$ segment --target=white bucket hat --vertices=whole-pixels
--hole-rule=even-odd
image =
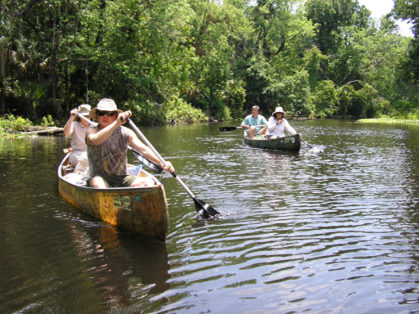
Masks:
[[[116,111],[118,114],[122,112],[122,110],[118,109],[114,100],[106,98],[104,98],[99,101],[96,107],[90,111],[91,116],[94,117],[96,116],[96,112],[99,110],[100,111],[110,111],[108,112]]]
[[[276,113],[283,113],[281,114],[285,115],[285,112],[281,106],[278,106],[272,114],[272,116],[275,116]]]
[[[84,116],[88,116],[90,115],[91,107],[91,106],[87,104],[83,104],[81,105],[77,108],[79,112],[79,114]]]

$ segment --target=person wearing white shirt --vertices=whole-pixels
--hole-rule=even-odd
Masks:
[[[273,139],[277,138],[284,137],[286,136],[285,131],[292,134],[296,134],[297,132],[295,130],[284,117],[285,113],[285,112],[282,107],[278,106],[280,107],[276,107],[275,111],[272,113],[272,117],[269,118],[267,128],[267,136],[269,139]]]
[[[86,139],[86,131],[91,126],[89,122],[77,116],[79,114],[89,119],[89,113],[91,109],[91,106],[87,104],[82,104],[76,109],[71,110],[71,114],[65,126],[63,131],[65,136],[71,137],[70,159],[70,163],[73,167],[77,166],[79,159],[83,158],[87,158],[87,147],[85,137]]]

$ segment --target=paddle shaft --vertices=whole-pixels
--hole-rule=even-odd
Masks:
[[[248,129],[242,126],[238,126],[238,127],[233,126],[231,127],[220,127],[220,131],[233,131],[237,129]],[[262,127],[266,125],[264,125],[253,125],[256,127]]]
[[[93,122],[82,115],[78,113],[77,112],[77,116],[82,119],[90,123],[91,125]]]
[[[301,140],[311,149],[313,149],[313,146],[312,146],[302,138],[300,137]]]
[[[152,151],[164,165],[166,162],[163,158],[142,133],[130,119],[128,118],[127,120],[131,128],[135,129],[134,130],[140,138]],[[172,175],[179,183],[190,196],[195,200],[195,196],[189,189],[181,179],[177,176],[175,172],[172,173]]]

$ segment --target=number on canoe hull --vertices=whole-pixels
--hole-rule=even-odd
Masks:
[[[293,144],[294,142],[295,144],[295,138],[293,137],[289,137],[291,138],[286,138],[281,140],[280,142],[288,144],[289,143]]]
[[[124,210],[131,211],[131,196],[127,195],[122,195],[118,196],[114,196],[114,208],[118,208]]]

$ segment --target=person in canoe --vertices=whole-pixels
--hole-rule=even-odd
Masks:
[[[154,181],[150,178],[133,176],[127,174],[127,153],[128,145],[130,145],[147,158],[160,166],[164,169],[171,172],[175,171],[173,165],[169,162],[163,165],[162,163],[149,147],[140,141],[134,131],[128,128],[123,126],[131,116],[131,111],[123,111],[117,108],[116,103],[111,99],[105,98],[100,100],[96,107],[90,111],[90,115],[98,122],[97,126],[88,128],[86,140],[87,142],[87,152],[89,163],[89,169],[91,177],[87,183],[88,186],[96,188],[121,187],[133,187],[154,185]]]
[[[246,128],[247,136],[251,139],[255,137],[255,134],[264,134],[260,131],[264,130],[262,129],[267,123],[267,121],[264,116],[260,115],[259,114],[259,106],[253,106],[252,109],[252,114],[245,117],[242,123],[241,122],[241,127]]]
[[[91,109],[91,106],[87,104],[81,104],[78,108],[71,110],[69,119],[65,125],[63,132],[65,136],[71,137],[71,144],[69,162],[74,169],[77,166],[79,159],[87,158],[87,147],[85,139],[86,139],[86,132],[90,125],[90,123],[81,118],[77,114],[90,118],[89,113]]]
[[[281,106],[278,106],[272,114],[268,121],[267,128],[267,135],[268,139],[273,139],[283,137],[287,136],[286,135],[284,131],[290,132],[288,133],[293,134],[297,133],[295,130],[284,117],[285,113],[285,112]]]

